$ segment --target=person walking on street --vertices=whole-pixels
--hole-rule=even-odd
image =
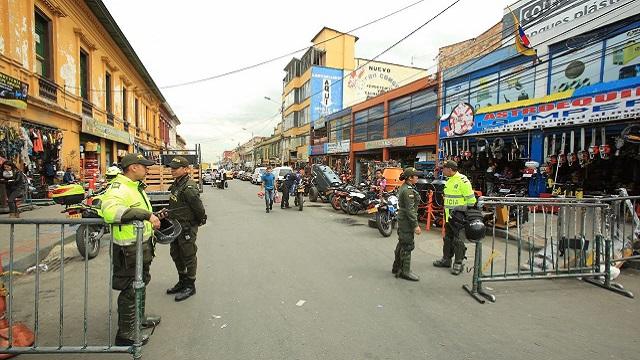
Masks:
[[[282,209],[286,208],[290,208],[289,201],[290,195],[292,188],[297,180],[298,175],[294,172],[290,172],[285,175],[284,180],[282,186],[282,196],[281,207]]]
[[[10,212],[10,217],[19,218],[20,214],[17,204],[17,198],[23,197],[26,191],[27,179],[25,174],[17,168],[15,164],[9,161],[7,161],[2,164],[3,170],[0,181],[5,184]]]
[[[275,176],[272,172],[272,166],[267,166],[265,173],[261,177],[262,181],[260,187],[261,192],[264,191],[264,195],[266,207],[266,213],[269,213],[273,208],[273,203],[275,198],[276,184]]]
[[[395,259],[392,268],[392,272],[397,277],[411,281],[419,281],[419,277],[411,272],[410,264],[411,262],[411,252],[415,249],[414,235],[421,235],[421,229],[418,223],[418,217],[417,212],[420,200],[420,196],[414,187],[418,179],[418,173],[415,168],[409,167],[404,170],[400,178],[405,181],[398,191],[399,206],[398,213],[398,243],[395,250]]]
[[[445,230],[443,250],[443,257],[432,264],[437,267],[450,268],[452,265],[451,259],[456,256],[450,273],[458,276],[463,270],[463,261],[465,257],[466,248],[464,244],[463,239],[458,236],[459,232],[452,226],[451,219],[451,212],[455,208],[461,206],[472,206],[476,204],[476,198],[471,184],[466,176],[458,172],[458,164],[452,160],[447,160],[443,166],[443,173],[448,179],[445,185],[444,193],[445,213]]]
[[[146,186],[142,181],[145,177],[147,172],[147,167],[155,163],[146,159],[140,154],[127,154],[121,161],[124,173],[116,176],[102,198],[102,209],[104,221],[110,224],[122,223],[112,227],[113,249],[113,270],[112,289],[120,291],[117,302],[118,306],[118,329],[115,340],[115,346],[130,346],[134,344],[136,339],[136,299],[134,286],[136,267],[136,248],[137,231],[133,224],[126,224],[135,220],[143,221],[143,279],[146,286],[150,280],[150,267],[154,254],[153,245],[151,241],[153,230],[160,228],[160,218],[153,214],[151,204],[144,190]],[[146,293],[143,291],[141,301],[142,327],[154,327],[160,323],[161,318],[157,316],[150,316],[145,314],[145,301]],[[149,338],[145,335],[142,340],[143,345],[147,343]]]
[[[170,245],[170,253],[177,269],[179,280],[172,288],[166,290],[166,294],[175,294],[175,301],[180,302],[196,294],[195,286],[197,265],[197,247],[196,242],[198,227],[204,225],[207,219],[204,207],[199,195],[199,189],[189,175],[189,163],[187,159],[176,155],[169,164],[174,181],[168,190],[171,192],[168,209],[173,219],[178,221],[182,228],[181,234]]]

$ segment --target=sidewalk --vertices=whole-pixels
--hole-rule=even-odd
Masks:
[[[29,267],[35,265],[36,259],[36,246],[35,225],[15,225],[14,231],[14,271],[24,271]],[[61,225],[40,225],[40,247],[39,251],[41,261],[49,252],[54,246],[60,244],[61,238]],[[48,218],[61,219],[67,217],[62,213],[63,207],[59,205],[51,205],[49,206],[36,206],[34,210],[21,213],[21,219]],[[5,272],[9,269],[10,225],[0,225],[0,231],[3,239],[0,243],[0,255]],[[65,242],[73,241],[75,238],[75,229],[76,225],[72,227],[68,226],[64,227]],[[9,214],[1,214],[0,218],[5,219],[9,218]]]

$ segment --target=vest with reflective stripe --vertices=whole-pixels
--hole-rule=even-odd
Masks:
[[[124,212],[130,208],[139,208],[152,212],[152,208],[149,199],[144,191],[144,187],[142,183],[138,181],[133,181],[120,173],[111,183],[108,189],[102,197],[102,203],[101,207],[104,220],[108,223],[119,223]],[[130,224],[112,226],[114,243],[123,246],[135,244],[136,240],[136,230],[134,226]],[[151,237],[153,232],[151,223],[148,221],[144,221],[144,232],[143,241],[147,240]]]
[[[467,206],[474,205],[476,202],[475,196],[470,182],[466,176],[458,172],[449,178],[446,182],[444,192],[445,214],[445,219],[448,220],[450,216],[450,210],[458,206]]]

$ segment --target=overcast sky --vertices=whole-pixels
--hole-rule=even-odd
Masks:
[[[215,161],[222,152],[248,140],[252,134],[268,136],[279,119],[279,105],[263,98],[268,97],[279,103],[281,97],[283,69],[292,57],[285,58],[252,70],[207,82],[175,88],[162,88],[168,85],[209,77],[269,59],[309,46],[313,36],[324,26],[345,32],[406,6],[417,0],[381,1],[375,0],[326,0],[319,2],[286,0],[272,1],[146,0],[103,0],[111,13],[182,122],[179,131],[191,147],[196,143],[202,143],[203,161]],[[463,0],[455,6],[378,60],[407,65],[428,68],[430,73],[435,72],[434,61],[439,47],[477,36],[502,18],[503,8],[511,2],[504,0]],[[454,0],[440,1],[426,0],[412,8],[352,33],[360,39],[356,44],[356,57],[371,59],[449,5]]]

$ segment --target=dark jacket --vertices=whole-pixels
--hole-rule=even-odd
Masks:
[[[169,208],[170,212],[169,217],[178,221],[184,226],[197,226],[206,220],[206,215],[205,210],[199,195],[199,191],[195,183],[186,175],[178,179],[176,179],[169,189],[171,193],[169,203]]]
[[[6,178],[2,177],[0,181],[5,184],[8,192],[12,192],[16,190],[20,190],[24,189],[27,182],[27,179],[23,172],[18,170],[13,170],[13,176],[10,178]]]

